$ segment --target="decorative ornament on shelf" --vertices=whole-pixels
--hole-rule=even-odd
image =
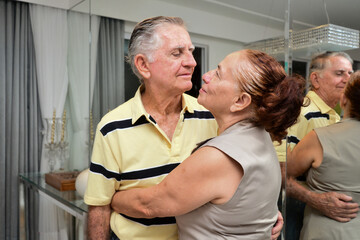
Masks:
[[[87,169],[84,170],[80,172],[80,173],[77,177],[75,183],[75,187],[78,194],[82,197],[84,197],[85,192],[87,187],[87,183],[89,171],[90,171],[88,167]]]
[[[59,145],[60,149],[60,170],[62,170],[62,172],[65,168],[65,161],[69,158],[68,149],[68,145],[69,145],[67,141],[65,141],[67,135],[66,132],[66,110],[64,110],[62,118],[61,138],[60,141]]]
[[[61,141],[60,141],[61,143],[64,142],[65,131],[66,127],[66,110],[64,110],[62,120],[62,126],[61,137]]]
[[[51,129],[51,142],[49,143],[54,144],[55,133],[56,121],[56,109],[54,109],[53,114]]]
[[[46,156],[48,160],[49,171],[52,172],[55,170],[56,161],[58,154],[58,150],[59,144],[55,142],[55,137],[57,124],[56,113],[56,109],[54,109],[52,119],[46,119],[47,126],[47,130],[46,139],[47,143],[45,144],[46,152]]]
[[[54,109],[52,119],[45,119],[46,121],[45,141],[46,157],[48,160],[49,171],[52,172],[55,170],[58,160],[60,160],[60,170],[64,170],[64,163],[68,156],[68,143],[66,140],[66,113],[65,109],[63,114],[62,119],[56,117],[56,109]]]

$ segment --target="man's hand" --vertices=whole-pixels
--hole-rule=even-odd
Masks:
[[[350,196],[343,194],[334,192],[318,193],[312,193],[311,201],[309,202],[310,206],[315,208],[321,212],[326,216],[340,222],[347,222],[356,217],[359,210],[359,206],[357,203],[351,202],[353,200]]]
[[[278,214],[278,218],[276,223],[272,230],[272,233],[271,240],[276,240],[280,235],[281,231],[283,227],[284,222],[283,219],[281,212],[279,210]]]
[[[359,210],[359,204],[352,202],[352,198],[348,195],[334,192],[330,192],[320,193],[313,192],[301,185],[292,177],[288,177],[287,180],[286,187],[287,195],[295,198],[304,202],[310,206],[318,210],[323,214],[328,217],[340,222],[347,222],[356,217]]]

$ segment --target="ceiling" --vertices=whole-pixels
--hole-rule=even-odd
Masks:
[[[269,29],[273,28],[284,29],[285,17],[285,12],[288,8],[288,4],[290,4],[290,12],[291,26],[294,31],[306,29],[330,23],[336,25],[353,29],[360,31],[360,0],[160,0],[176,4],[186,6],[231,18],[240,20],[245,18],[258,24],[265,26],[264,30],[263,39],[274,37]],[[360,48],[346,51],[355,59],[360,61]]]
[[[285,14],[290,1],[290,17],[292,24],[292,29],[296,31],[305,29],[330,23],[340,26],[358,30],[360,31],[360,0],[156,0],[176,5],[183,6],[222,16],[225,19],[230,19],[240,20],[237,22],[250,22],[258,26],[257,30],[249,29],[243,30],[242,37],[246,36],[250,39],[249,31],[252,33],[250,41],[243,40],[246,43],[274,37],[277,37],[279,32],[284,30]],[[51,2],[58,5],[60,1],[65,9],[71,8],[86,0],[19,0],[17,1],[35,2],[41,4],[47,5]],[[354,59],[360,61],[360,48],[347,51]],[[223,26],[220,22],[217,26]],[[125,2],[130,0],[121,0]]]
[[[290,0],[290,15],[293,22],[293,26],[294,30],[298,30],[330,23],[337,25],[354,29],[360,30],[360,0]],[[285,15],[285,11],[287,8],[288,0],[179,0],[165,0],[168,2],[172,2],[175,4],[190,6],[211,12],[214,12],[234,18],[238,17],[243,14],[253,15],[254,16],[265,21],[275,21],[284,23]]]
[[[294,25],[313,26],[317,26],[329,23],[342,26],[360,30],[360,0],[290,0],[290,15],[293,21]],[[234,7],[240,9],[244,9],[248,10],[280,19],[284,19],[285,11],[287,8],[288,0],[214,0],[213,2],[230,7]]]

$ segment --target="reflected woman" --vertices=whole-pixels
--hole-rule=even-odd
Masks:
[[[131,217],[146,218],[176,216],[179,232],[179,239],[270,239],[272,227],[276,221],[278,213],[277,204],[281,183],[281,176],[279,164],[272,141],[281,141],[286,135],[286,129],[296,122],[303,102],[304,79],[297,77],[287,77],[283,68],[275,59],[262,52],[251,50],[242,50],[229,55],[213,70],[203,75],[204,82],[197,101],[211,111],[219,126],[218,136],[205,142],[189,157],[169,174],[160,184],[148,188],[119,191],[114,195],[111,205],[115,211]]]
[[[290,176],[296,177],[307,173],[306,182],[310,190],[321,193],[326,192],[332,192],[344,193],[352,197],[353,202],[359,205],[360,201],[360,146],[359,142],[360,130],[360,70],[352,74],[339,101],[344,112],[344,119],[338,123],[325,127],[316,129],[307,134],[296,146],[292,152],[288,151],[288,160],[287,171]],[[308,205],[305,209],[303,225],[301,232],[300,239],[336,240],[339,239],[359,239],[360,233],[360,218],[358,214],[359,207],[353,210],[349,210],[353,219],[343,219],[347,222],[339,222],[325,216],[320,212]]]

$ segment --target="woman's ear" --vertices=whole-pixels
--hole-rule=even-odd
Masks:
[[[140,74],[144,79],[149,79],[151,75],[150,69],[149,68],[149,64],[148,60],[146,56],[142,54],[137,54],[134,58],[134,62],[135,66]]]
[[[250,94],[249,94],[245,92],[241,92],[240,95],[235,98],[234,99],[233,103],[230,107],[230,111],[233,112],[244,110],[246,108],[251,104],[251,98]]]
[[[344,110],[346,106],[348,101],[347,98],[346,98],[344,93],[342,93],[340,97],[340,107]]]

